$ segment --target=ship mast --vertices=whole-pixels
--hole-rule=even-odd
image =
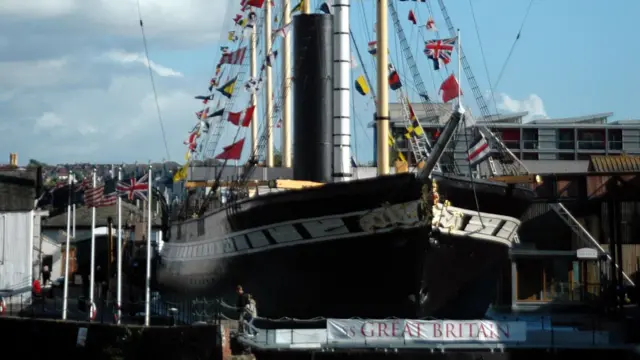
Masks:
[[[273,108],[272,97],[273,93],[272,84],[272,71],[271,66],[266,66],[265,69],[266,76],[265,77],[265,102],[266,122],[266,126],[265,126],[267,138],[266,151],[266,167],[270,168],[274,166],[274,155],[273,132],[273,123],[272,114]],[[272,41],[271,18],[271,5],[268,1],[265,6],[264,16],[265,16],[264,22],[265,50],[265,55],[270,56]]]
[[[288,168],[292,168],[291,133],[291,99],[289,79],[291,75],[291,61],[290,57],[291,47],[291,36],[284,36],[282,40],[282,53],[281,57],[282,65],[282,132],[281,140],[282,142],[281,149],[282,167]],[[283,0],[283,16],[282,23],[286,26],[291,22],[290,9],[290,0]]]
[[[250,96],[251,96],[251,106],[255,106],[252,116],[251,123],[251,131],[252,149],[251,153],[255,158],[256,161],[258,157],[258,107],[257,96],[255,92],[252,92]],[[253,81],[257,78],[257,48],[256,27],[254,26],[251,33],[250,42],[251,57],[250,60],[250,76]]]
[[[376,129],[377,171],[378,175],[385,175],[389,174],[389,147],[388,143],[389,131],[389,112],[388,103],[389,101],[387,79],[388,79],[388,56],[387,52],[388,46],[388,21],[387,12],[388,0],[378,0],[376,12],[377,23],[376,28],[377,54],[377,87],[378,97],[376,107]]]
[[[333,172],[332,177],[334,182],[351,181],[352,174],[350,140],[350,89],[351,85],[350,56],[350,0],[333,0],[333,58],[334,62],[333,69],[334,76],[333,93]]]

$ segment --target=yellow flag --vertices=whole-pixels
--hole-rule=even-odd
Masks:
[[[173,177],[173,181],[176,182],[183,180],[187,178],[187,171],[189,166],[189,162],[186,163],[186,164],[182,166],[179,170],[177,170]]]
[[[235,31],[229,31],[228,34],[228,40],[230,41],[234,41],[235,37]]]
[[[304,5],[305,0],[301,0],[300,3],[299,3],[292,9],[290,13],[293,14],[296,12],[302,11],[302,9]]]
[[[192,151],[188,150],[185,155],[184,157],[185,161],[189,161],[191,158],[191,152]]]
[[[391,134],[389,134],[388,139],[388,145],[393,148],[395,148],[395,144],[396,144],[395,140]],[[397,157],[402,161],[406,161],[406,160],[402,152],[398,151],[397,152]]]
[[[362,95],[364,96],[368,94],[370,90],[368,85],[363,75],[361,75],[356,79],[355,83],[355,87],[358,92]]]

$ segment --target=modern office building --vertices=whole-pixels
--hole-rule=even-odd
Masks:
[[[569,118],[536,120],[524,122],[523,118],[529,113],[521,112],[517,113],[494,115],[490,119],[480,118],[475,121],[483,123],[498,136],[517,158],[524,160],[563,160],[572,161],[581,160],[588,161],[591,155],[599,155],[640,154],[640,120],[608,121],[612,113],[603,113]],[[428,116],[426,107],[421,104],[415,104],[414,110],[426,134],[433,142],[451,114],[451,104],[435,104],[436,116]],[[397,150],[403,152],[411,165],[415,164],[405,137],[406,125],[400,103],[391,103],[390,108],[390,120],[391,132],[396,141]],[[466,160],[466,144],[474,140],[470,138],[466,141],[458,141],[453,154],[457,164],[463,167]],[[371,122],[370,126],[376,131],[375,122]],[[374,141],[374,157],[376,152]]]

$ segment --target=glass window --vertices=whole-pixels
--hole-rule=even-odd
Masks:
[[[537,149],[538,147],[538,129],[534,129],[526,128],[527,129],[523,129],[523,138],[522,140],[524,149]]]
[[[609,150],[622,150],[622,130],[620,129],[609,129],[608,132],[608,144]]]
[[[557,134],[558,140],[558,149],[575,149],[575,136],[574,129],[559,129]]]
[[[578,148],[582,150],[592,150],[590,149],[599,150],[605,150],[605,129],[579,129],[578,132]]]

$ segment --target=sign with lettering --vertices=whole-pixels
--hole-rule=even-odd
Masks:
[[[576,255],[578,259],[589,260],[597,260],[599,257],[598,251],[596,249],[590,248],[581,248],[576,251]]]
[[[327,319],[327,333],[329,342],[344,342],[365,344],[405,342],[519,342],[526,341],[526,322],[502,322],[483,320],[465,320],[461,321],[443,320],[405,320],[399,319],[379,320]]]

